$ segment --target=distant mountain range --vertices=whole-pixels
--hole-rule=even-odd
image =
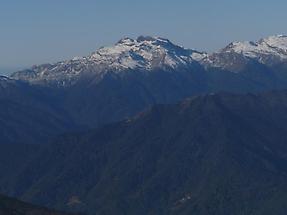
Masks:
[[[125,38],[117,42],[114,46],[101,48],[87,57],[78,57],[71,60],[50,64],[39,65],[29,69],[12,74],[10,78],[4,77],[0,78],[0,97],[2,104],[0,110],[2,123],[0,125],[1,142],[8,143],[16,142],[37,143],[64,132],[94,128],[108,123],[115,122],[130,117],[152,105],[174,103],[191,96],[208,93],[214,93],[223,91],[240,93],[265,91],[279,89],[286,89],[287,84],[286,51],[287,37],[280,35],[263,39],[258,42],[234,42],[215,54],[208,54],[178,46],[166,39],[155,37],[140,37],[136,39]]]
[[[251,61],[255,61],[263,65],[272,66],[279,64],[286,63],[287,59],[287,36],[282,35],[278,35],[259,40],[258,42],[234,42],[230,44],[225,48],[216,53],[210,54],[188,49],[175,45],[167,39],[156,37],[149,37],[139,36],[136,40],[129,38],[125,38],[121,40],[113,46],[101,48],[87,57],[77,57],[71,60],[66,61],[53,64],[46,64],[34,67],[30,69],[14,73],[12,77],[16,79],[27,80],[33,83],[47,83],[65,86],[75,84],[78,80],[84,76],[95,76],[97,80],[103,78],[106,73],[111,72],[118,74],[124,71],[134,70],[149,71],[165,70],[169,71],[184,70],[189,70],[196,62],[204,66],[220,68],[235,72],[233,65],[242,64],[243,67]]]

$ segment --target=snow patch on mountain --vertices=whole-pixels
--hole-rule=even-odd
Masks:
[[[10,79],[6,76],[1,76],[0,74],[0,81],[8,81]]]

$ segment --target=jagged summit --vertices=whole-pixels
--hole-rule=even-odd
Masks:
[[[255,42],[251,41],[233,42],[218,52],[211,54],[207,58],[203,59],[201,63],[208,66],[214,67],[218,67],[226,69],[233,71],[239,68],[243,65],[250,60],[256,61],[262,64],[267,65],[273,65],[287,61],[287,36],[283,35],[276,35],[274,36],[270,36],[266,38],[261,39]]]
[[[234,42],[230,44],[224,49],[221,51],[226,52],[233,52],[244,55],[244,56],[257,59],[262,63],[266,63],[266,61],[268,57],[272,57],[272,59],[277,58],[277,60],[286,60],[287,58],[287,36],[283,35],[278,35],[260,39],[259,41],[255,42],[250,41],[240,42]]]
[[[85,57],[76,57],[71,60],[50,64],[35,66],[29,70],[21,71],[13,74],[12,77],[18,79],[22,79],[30,81],[51,81],[55,80],[64,85],[74,80],[81,74],[85,73],[102,74],[108,71],[118,72],[127,70],[136,69],[150,71],[160,68],[160,69],[173,70],[179,67],[187,67],[192,63],[201,59],[206,56],[206,54],[178,46],[166,39],[159,37],[141,36],[136,39],[128,38],[124,38],[118,41],[115,45],[108,47],[102,47],[90,55]]]
[[[142,35],[140,36],[135,39],[133,39],[129,37],[125,37],[120,40],[119,40],[117,44],[129,43],[133,43],[138,42],[138,43],[143,42],[152,42],[159,41],[167,43],[171,43],[170,40],[169,40],[165,38],[160,37],[144,36]]]
[[[233,51],[239,53],[243,53],[251,57],[256,55],[256,53],[276,54],[280,54],[280,52],[282,52],[286,58],[287,44],[287,36],[283,35],[278,35],[276,36],[272,36],[265,38],[258,40],[260,41],[254,42],[250,41],[238,42],[234,42],[228,45],[224,50],[227,51]]]
[[[106,64],[110,63],[113,69],[132,69],[139,68],[149,70],[160,67],[164,68],[165,67],[174,68],[188,64],[200,56],[205,54],[192,50],[188,50],[174,44],[167,39],[159,37],[141,36],[136,39],[126,38],[122,39],[113,46],[101,48],[91,55],[92,59],[99,64]]]

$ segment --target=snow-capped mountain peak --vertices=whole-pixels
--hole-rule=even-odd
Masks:
[[[267,57],[273,57],[278,58],[278,60],[282,59],[283,60],[287,59],[287,36],[282,35],[279,35],[275,36],[271,36],[260,40],[256,42],[251,42],[247,41],[243,42],[234,42],[229,45],[222,51],[227,52],[233,52],[244,55],[244,56],[252,58],[255,58],[264,63]]]
[[[283,62],[287,62],[287,36],[281,35],[277,35],[275,36],[271,36],[260,40],[256,42],[251,41],[237,42],[233,42],[223,49],[218,52],[212,54],[202,60],[200,63],[207,67],[215,67],[227,70],[234,72],[240,72],[250,61],[255,61],[265,65],[272,66]]]
[[[136,40],[129,38],[124,38],[117,42],[114,46],[101,48],[91,55],[90,58],[93,61],[101,65],[108,64],[114,69],[133,69],[138,68],[147,70],[151,70],[158,67],[165,67],[174,68],[179,66],[186,65],[193,61],[192,54],[195,53],[202,54],[195,51],[185,49],[172,43],[168,39],[160,38],[161,37],[139,36]]]
[[[206,56],[206,54],[184,48],[176,45],[166,39],[159,37],[141,36],[136,39],[128,38],[124,38],[119,41],[113,46],[100,48],[89,56],[83,57],[76,57],[70,60],[51,64],[47,64],[36,66],[28,70],[17,72],[12,75],[12,78],[26,80],[32,82],[51,82],[55,81],[62,85],[70,84],[82,74],[94,74],[102,77],[107,72],[111,71],[115,73],[119,73],[123,71],[138,69],[136,70],[152,71],[156,69],[170,70],[174,70],[179,67],[187,67],[192,63],[201,59]]]

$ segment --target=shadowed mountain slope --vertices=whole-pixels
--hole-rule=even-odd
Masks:
[[[30,159],[26,168],[20,171],[16,180],[8,181],[0,189],[12,195],[37,203],[62,209],[87,211],[93,214],[163,214],[183,214],[213,215],[236,214],[269,214],[284,215],[287,209],[285,202],[287,201],[287,91],[258,94],[237,95],[229,94],[218,94],[194,97],[176,105],[158,105],[132,119],[118,123],[105,126],[96,130],[80,134],[63,135],[35,158]]]
[[[0,215],[69,215],[68,213],[60,212],[58,212],[54,210],[50,210],[46,208],[30,204],[11,198],[1,195],[0,196]]]

